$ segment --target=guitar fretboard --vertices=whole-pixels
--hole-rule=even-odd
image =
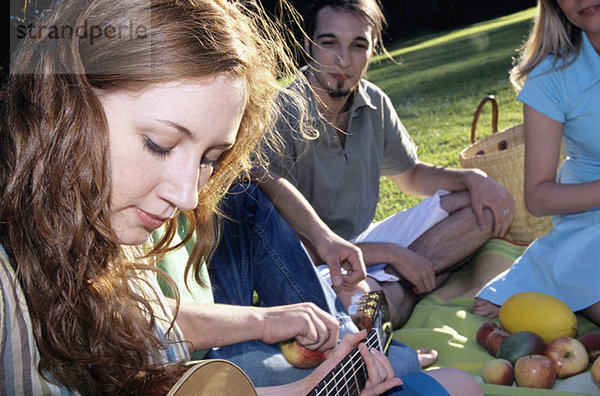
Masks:
[[[365,363],[357,347],[356,347],[307,395],[312,396],[339,395],[358,396],[364,387],[368,377]],[[381,351],[382,345],[379,334],[376,330],[372,330],[368,335],[364,343],[369,348],[376,348]]]

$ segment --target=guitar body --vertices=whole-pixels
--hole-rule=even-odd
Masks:
[[[236,365],[228,361],[220,359],[210,359],[201,361],[190,368],[177,382],[170,390],[167,396],[198,396],[202,395],[219,396],[224,395],[256,396],[257,394],[254,386],[246,374]]]

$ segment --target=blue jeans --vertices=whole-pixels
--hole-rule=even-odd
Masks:
[[[209,271],[215,303],[252,306],[254,290],[259,295],[262,306],[277,306],[302,302],[311,302],[335,316],[340,322],[340,335],[358,330],[331,288],[318,274],[306,251],[292,228],[278,213],[270,200],[255,185],[237,185],[232,188],[223,201],[221,209],[224,214],[222,225],[223,235],[209,266]],[[256,386],[269,386],[285,384],[306,377],[312,371],[292,367],[281,355],[278,344],[269,345],[258,341],[249,341],[210,350],[207,358],[222,358],[234,362],[243,369]],[[421,370],[415,351],[403,344],[393,341],[388,354],[396,375],[401,376]]]

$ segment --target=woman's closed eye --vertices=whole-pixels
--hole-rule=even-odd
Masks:
[[[148,137],[144,135],[144,147],[152,153],[162,158],[167,156],[167,155],[171,153],[172,149],[171,147],[165,147],[157,144]]]

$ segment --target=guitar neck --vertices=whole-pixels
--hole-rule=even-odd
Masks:
[[[368,376],[365,364],[357,346],[312,390],[308,396],[327,395],[342,395],[357,396],[364,387]],[[375,291],[356,296],[359,306],[356,311],[362,311],[362,316],[359,327],[368,331],[367,337],[364,343],[370,349],[375,348],[382,352],[386,351],[391,339],[392,330],[388,311],[381,291]]]
[[[366,366],[357,346],[307,395],[311,396],[340,395],[358,396],[365,385],[368,376]],[[377,330],[374,329],[368,333],[365,344],[369,349],[376,348],[382,352],[382,343]]]

